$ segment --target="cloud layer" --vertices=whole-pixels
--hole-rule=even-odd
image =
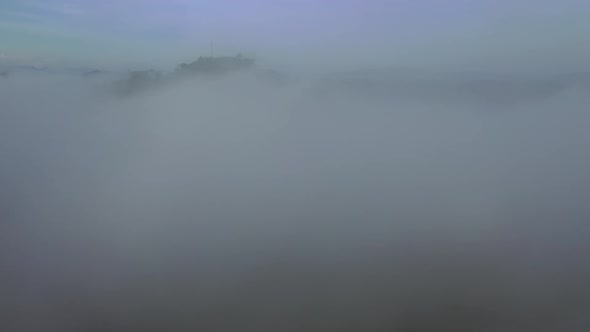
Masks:
[[[590,307],[589,271],[587,266],[589,177],[587,94],[571,89],[548,99],[502,108],[363,97],[346,92],[324,95],[315,93],[306,82],[282,88],[262,85],[245,77],[208,82],[190,81],[124,100],[105,97],[91,80],[15,76],[0,81],[0,154],[0,221],[0,278],[2,331],[138,331],[150,328],[161,330],[211,330],[254,329],[326,331],[340,330],[409,331],[539,330],[586,331]]]

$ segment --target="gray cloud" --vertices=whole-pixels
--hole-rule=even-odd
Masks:
[[[550,97],[507,106],[476,102],[460,103],[357,94],[337,89],[330,94],[319,94],[306,79],[285,87],[269,87],[245,76],[213,81],[187,81],[123,100],[102,95],[101,82],[66,78],[20,77],[0,80],[0,263],[0,310],[2,331],[82,331],[196,330],[228,331],[233,329],[330,331],[334,330],[415,331],[582,331],[587,329],[590,305],[587,268],[589,175],[587,94],[572,87]]]

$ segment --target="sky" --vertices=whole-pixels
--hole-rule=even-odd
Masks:
[[[53,63],[57,62],[104,65],[174,65],[208,53],[212,41],[214,54],[244,53],[271,63],[326,66],[450,66],[527,67],[532,69],[549,66],[563,67],[590,66],[590,18],[590,2],[583,0],[418,0],[163,0],[1,0],[0,5],[0,62]]]

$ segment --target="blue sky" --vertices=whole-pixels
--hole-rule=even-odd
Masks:
[[[216,52],[254,54],[271,62],[346,66],[358,64],[389,65],[494,65],[567,66],[579,62],[583,66],[590,56],[590,0],[340,0],[74,0],[3,0],[0,4],[0,61],[25,62],[70,62],[107,65],[120,64],[174,64],[208,52],[209,41],[213,39]]]

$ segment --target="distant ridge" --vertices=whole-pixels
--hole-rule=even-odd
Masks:
[[[228,56],[214,57],[215,56],[204,57],[200,57],[192,63],[179,65],[176,71],[179,74],[223,74],[253,67],[255,63],[255,59],[247,58],[240,54],[232,57]]]

